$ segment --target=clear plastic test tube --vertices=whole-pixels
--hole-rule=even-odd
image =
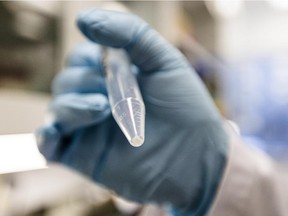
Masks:
[[[144,143],[145,117],[145,108],[144,104],[135,76],[131,70],[131,64],[129,58],[125,52],[121,49],[109,48],[103,48],[103,59],[106,83],[110,105],[112,110],[112,114],[115,120],[126,137],[131,145],[136,147],[140,146]]]

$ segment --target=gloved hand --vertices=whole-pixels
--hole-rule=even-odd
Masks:
[[[181,53],[167,42],[146,23],[134,15],[95,9],[83,11],[78,18],[78,26],[85,36],[92,41],[78,46],[71,55],[68,62],[68,66],[56,79],[53,84],[54,98],[50,108],[53,118],[53,122],[42,127],[38,132],[39,142],[42,152],[49,160],[61,162],[85,174],[95,181],[102,184],[128,199],[142,203],[150,202],[169,203],[179,210],[199,215],[206,213],[214,197],[225,167],[227,152],[227,142],[226,135],[222,127],[222,121],[205,88],[195,73]],[[102,70],[100,50],[98,44],[125,49],[138,70],[138,80],[146,108],[146,131],[144,144],[138,148],[132,147],[128,142],[112,117],[108,101]]]

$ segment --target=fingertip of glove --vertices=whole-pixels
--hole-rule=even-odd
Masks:
[[[54,155],[55,155],[57,146],[58,146],[60,139],[61,136],[60,133],[56,127],[52,125],[44,125],[35,132],[36,140],[40,152],[44,155],[46,159],[51,160],[52,160]]]
[[[77,25],[80,30],[86,37],[92,41],[97,41],[97,38],[94,36],[98,34],[96,33],[100,33],[102,32],[104,27],[100,25],[102,20],[106,20],[108,18],[108,14],[106,13],[111,13],[111,10],[110,12],[102,9],[93,8],[91,9],[86,9],[80,12],[77,17],[76,22]]]
[[[54,141],[52,142],[59,140],[60,136],[60,134],[58,130],[57,130],[55,126],[49,125],[44,125],[36,131],[36,135],[37,141],[38,146],[40,147],[44,144],[50,141]]]
[[[127,13],[120,12],[100,9],[95,8],[82,11],[78,16],[77,22],[78,27],[83,34],[89,39],[94,42],[98,43],[102,45],[107,46],[118,48],[122,48],[127,46],[134,37],[135,33],[138,29],[142,22],[139,23],[139,18],[131,14]]]
[[[88,22],[86,21],[90,19],[88,18],[90,14],[95,12],[96,9],[95,8],[91,8],[89,9],[85,9],[80,11],[77,16],[76,21],[76,23],[80,29],[82,27],[87,23]]]
[[[100,123],[108,117],[111,113],[110,107],[108,99],[105,95],[96,93],[87,94],[69,93],[67,94],[61,95],[55,98],[50,105],[50,109],[51,113],[53,113],[55,121],[57,122],[57,126],[56,130],[60,131],[62,135],[67,135],[80,128]],[[49,134],[52,133],[54,136],[54,127],[49,129],[44,132]]]

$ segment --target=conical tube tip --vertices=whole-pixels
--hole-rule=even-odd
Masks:
[[[135,136],[130,140],[130,144],[135,147],[140,147],[144,142],[144,138],[140,136]]]

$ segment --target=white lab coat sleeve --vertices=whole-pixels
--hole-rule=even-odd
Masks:
[[[272,161],[268,156],[259,150],[248,146],[241,142],[239,137],[229,125],[227,129],[230,138],[229,145],[229,157],[228,162],[224,176],[219,188],[213,205],[208,216],[288,216],[288,170]]]

